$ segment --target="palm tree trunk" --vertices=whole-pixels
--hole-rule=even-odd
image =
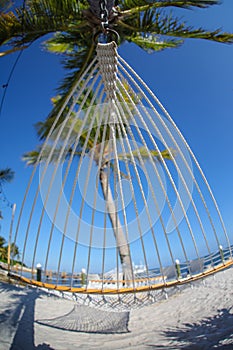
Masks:
[[[109,185],[109,182],[107,174],[102,168],[100,171],[100,179],[101,187],[103,192],[104,200],[105,198],[108,213],[112,226],[114,234],[116,241],[117,247],[119,251],[120,260],[122,265],[123,279],[127,281],[125,285],[129,285],[133,278],[132,273],[130,253],[129,247],[122,227],[120,221],[115,204],[113,198],[111,189]]]

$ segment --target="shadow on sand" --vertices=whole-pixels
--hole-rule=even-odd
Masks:
[[[7,295],[7,301],[5,310],[0,313],[0,339],[2,336],[5,346],[11,350],[54,350],[49,344],[44,343],[36,346],[34,337],[35,331],[34,329],[35,323],[48,327],[48,332],[50,327],[66,331],[105,334],[128,333],[129,312],[113,312],[102,310],[96,310],[95,308],[83,305],[75,305],[72,310],[58,317],[50,319],[35,320],[35,310],[36,300],[41,297],[48,294],[39,289],[28,287],[22,288],[9,284],[0,282],[0,293]],[[14,335],[12,340],[13,333]]]
[[[231,350],[233,349],[233,308],[228,309],[224,309],[218,310],[218,313],[212,317],[204,319],[202,321],[195,323],[187,323],[182,325],[182,328],[174,328],[163,332],[162,335],[170,342],[171,346],[166,346],[151,344],[147,344],[148,348],[150,347],[156,349],[166,349],[175,350],[179,349],[192,350],[212,350],[216,349]]]
[[[0,314],[0,325],[2,325],[2,331],[7,328],[11,333],[15,332],[15,334],[11,344],[9,348],[11,350],[35,350],[33,349],[42,350],[55,350],[49,346],[51,345],[45,343],[35,346],[34,339],[34,323],[35,305],[36,299],[40,297],[41,292],[35,289],[29,288],[20,289],[16,286],[4,283],[0,287],[3,286],[5,293],[9,292],[10,294],[11,305],[14,305]]]

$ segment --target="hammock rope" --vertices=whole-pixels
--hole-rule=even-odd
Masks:
[[[227,234],[220,211],[206,178],[189,146],[169,114],[158,99],[131,67],[119,56],[115,42],[97,44],[96,56],[77,82],[58,113],[43,145],[29,181],[16,226],[14,243],[23,247],[21,271],[15,271],[15,267],[11,266],[11,275],[25,283],[49,290],[54,293],[60,293],[81,303],[124,310],[144,305],[161,299],[169,291],[204,278],[233,265],[231,242]],[[43,266],[42,279],[36,278],[36,263],[39,259]],[[35,184],[39,175],[39,186]],[[29,215],[26,209],[31,206]],[[29,266],[28,271],[22,264]]]
[[[190,147],[183,136],[168,112],[159,100],[135,71],[134,71],[122,57],[118,56],[120,61],[126,66],[130,73],[134,75],[142,85],[144,89],[148,92],[162,111],[169,121],[174,127],[177,133],[181,139],[188,151],[198,169],[205,184],[208,190],[210,195],[218,214],[219,220],[220,218],[221,225],[224,231],[224,234],[227,240],[230,252],[232,258],[232,251],[230,248],[230,243],[221,213],[215,198],[208,182],[197,160]],[[203,195],[190,167],[187,163],[187,161],[180,150],[178,145],[169,129],[167,127],[163,122],[164,121],[160,119],[169,135],[179,151],[193,181],[197,189],[203,203],[212,227],[215,234],[216,239],[218,240],[216,230],[207,205]],[[150,107],[155,111],[156,115],[160,118],[160,116],[157,112],[154,106],[144,93],[144,96]],[[122,68],[129,78],[135,85],[135,86],[139,87],[138,85],[129,73],[128,73],[122,65]]]

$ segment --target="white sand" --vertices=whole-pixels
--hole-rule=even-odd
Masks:
[[[90,334],[57,329],[36,323],[35,320],[58,317],[65,314],[73,308],[73,303],[67,300],[50,297],[35,289],[18,287],[4,283],[0,283],[0,350],[26,350],[35,349],[46,350],[53,349],[57,350],[76,349],[193,349],[233,349],[233,268],[206,279],[204,283],[195,284],[193,288],[189,287],[166,300],[138,310],[131,311],[129,326],[130,333],[118,334]]]

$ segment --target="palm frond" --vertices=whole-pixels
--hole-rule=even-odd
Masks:
[[[186,39],[190,38],[201,39],[225,43],[233,43],[233,34],[222,32],[219,28],[214,31],[209,31],[202,28],[195,28],[191,26],[187,26],[185,22],[181,19],[172,15],[174,14],[167,14],[162,11],[154,9],[148,9],[142,14],[134,15],[123,20],[123,19],[119,21],[119,26],[123,27],[123,31],[128,31],[128,34],[124,34],[128,41],[134,41],[142,47],[146,49],[148,46],[150,50],[156,50],[160,47],[156,45],[156,42],[164,44],[164,48],[169,47],[177,47],[182,43],[182,39]],[[145,37],[145,43],[144,47],[142,42]],[[174,38],[179,38],[178,40],[174,40]],[[165,39],[164,37],[168,38],[170,39]]]
[[[0,169],[0,184],[2,184],[6,182],[9,182],[13,180],[15,172],[10,169],[11,168],[8,168],[4,169]]]
[[[175,7],[187,9],[198,7],[196,8],[206,8],[210,6],[220,4],[220,0],[189,0],[185,1],[173,0],[157,0],[152,1],[142,0],[126,0],[124,1],[119,1],[119,6],[121,10],[121,14],[126,14],[129,12],[133,13],[134,12],[144,11],[150,8],[160,8]]]
[[[161,0],[159,1],[152,1],[154,2],[156,7],[171,7],[188,8],[186,9],[192,8],[196,8],[194,7],[201,8],[206,8],[210,6],[220,4],[220,1],[218,0],[186,0],[182,1],[172,0],[165,1],[167,0]]]
[[[51,113],[49,117],[47,117],[45,121],[36,122],[35,127],[38,136],[40,140],[44,140],[49,135],[50,131],[54,124],[56,116],[54,113]],[[64,127],[63,125],[63,130],[60,136],[61,141],[62,140],[66,139],[68,133],[71,125],[72,123],[73,133],[70,134],[70,139],[77,134],[82,125],[82,120],[78,118],[77,119],[73,112],[66,121],[66,123]],[[67,106],[56,125],[56,127],[51,136],[50,139],[53,140],[57,137],[57,133],[58,133],[61,126],[67,116],[67,114],[69,107]],[[59,101],[61,97],[57,97],[54,109],[52,110],[53,112],[56,108],[56,103],[59,104]],[[75,124],[74,122],[75,119]]]
[[[150,28],[150,32],[171,37],[186,38],[204,39],[219,42],[229,43],[233,43],[233,34],[221,32],[221,29],[217,29],[213,31],[209,31],[204,29],[200,27],[199,28],[195,28],[191,26],[186,26],[186,23],[181,21],[178,17],[175,17],[171,15],[164,15],[161,13],[155,12],[153,25]]]
[[[54,150],[52,145],[48,144],[45,148],[44,147],[42,152],[42,149],[43,145],[38,146],[35,150],[25,153],[22,157],[22,161],[24,161],[25,162],[27,166],[32,166],[36,164],[37,163],[42,163],[47,161],[50,156],[50,163],[56,163],[61,155],[62,153],[63,155],[62,160],[59,161],[61,162],[65,160],[73,153],[73,156],[80,156],[82,152],[78,150],[78,147],[74,152],[71,146],[70,148],[69,145],[62,151],[63,145],[59,145]]]
[[[147,52],[148,53],[150,53],[156,51],[161,51],[168,48],[172,48],[179,47],[183,42],[182,40],[166,39],[159,38],[158,36],[149,35],[149,36],[142,35],[138,35],[134,37],[127,41],[131,42],[130,41],[137,45]]]
[[[34,165],[39,161],[39,156],[41,148],[41,146],[39,149],[39,146],[37,150],[35,150],[31,151],[24,154],[21,159],[25,162],[27,166]]]
[[[75,22],[75,28],[84,27],[86,24],[82,15],[82,10],[84,7],[80,2],[75,0],[67,1],[63,1],[43,0],[39,1],[35,0],[27,1],[27,5],[24,7],[15,8],[15,12],[8,12],[7,14],[1,13],[0,16],[0,44],[6,43],[16,47],[21,47],[28,43],[30,43],[39,38],[49,33],[60,31],[67,31]]]
[[[48,117],[46,123],[38,123],[37,128],[39,137],[43,140],[47,135],[58,111],[61,107],[69,93],[94,55],[93,32],[99,29],[99,24],[90,23],[83,13],[88,7],[88,2],[79,0],[27,0],[26,6],[20,7],[6,13],[0,13],[0,44],[9,44],[11,48],[4,51],[0,56],[25,48],[33,41],[49,32],[51,36],[44,44],[44,48],[49,51],[61,55],[63,66],[68,73],[58,88],[60,97]],[[221,30],[209,31],[202,28],[196,28],[189,26],[181,19],[174,16],[172,12],[169,14],[163,9],[171,7],[190,8],[203,8],[220,3],[218,0],[192,0],[187,1],[163,0],[119,0],[119,20],[109,24],[118,31],[122,42],[127,41],[132,42],[148,52],[160,51],[166,48],[174,48],[182,44],[183,40],[188,38],[205,39],[220,42],[233,43],[233,34],[221,32]],[[132,100],[136,103],[135,97],[125,93],[126,87],[122,89],[118,86],[118,91],[125,101]],[[90,95],[83,108],[87,107],[94,95]],[[62,115],[60,122],[65,119]]]
[[[15,52],[28,48],[28,45],[26,45],[19,47],[15,47],[11,49],[3,51],[4,52],[0,52],[0,57],[2,57]]]
[[[174,158],[176,154],[176,152],[175,150],[171,148],[163,150],[160,152],[156,150],[152,149],[153,150],[149,150],[145,147],[143,146],[141,147],[140,147],[136,150],[132,151],[132,155],[133,155],[135,159],[140,160],[140,157],[145,160],[145,159],[149,159],[151,157],[156,161],[161,161],[161,155],[163,159],[171,160],[173,155]],[[126,159],[130,160],[131,158],[131,154],[127,153],[125,154],[119,154],[118,157],[119,159],[124,161]]]
[[[83,72],[86,67],[93,57],[95,53],[94,48],[95,47],[93,43],[91,43],[90,46],[82,47],[77,48],[77,51],[73,51],[70,55],[65,55],[63,61],[63,67],[70,72],[65,76],[65,77],[60,85],[57,90],[61,97],[54,107],[49,116],[49,118],[54,118],[54,117],[63,104],[73,87],[79,79]],[[85,102],[83,106],[84,109],[88,108],[93,97],[93,93],[89,93],[88,97]],[[85,90],[77,103],[81,103],[84,96],[87,90]]]
[[[49,156],[50,158],[50,163],[55,163],[58,159],[60,155],[61,149],[63,147],[59,146],[52,150],[52,145],[48,145],[44,148],[42,152],[41,153],[42,147],[41,145],[34,150],[26,153],[22,156],[22,160],[25,162],[27,166],[35,165],[37,162],[41,163],[47,161]],[[69,152],[68,148],[65,153],[64,158]]]
[[[17,19],[13,12],[9,12],[7,13],[1,13],[0,16],[0,45],[4,44],[9,40],[15,37],[15,35],[21,35],[22,31],[22,27],[21,22],[19,19]]]

